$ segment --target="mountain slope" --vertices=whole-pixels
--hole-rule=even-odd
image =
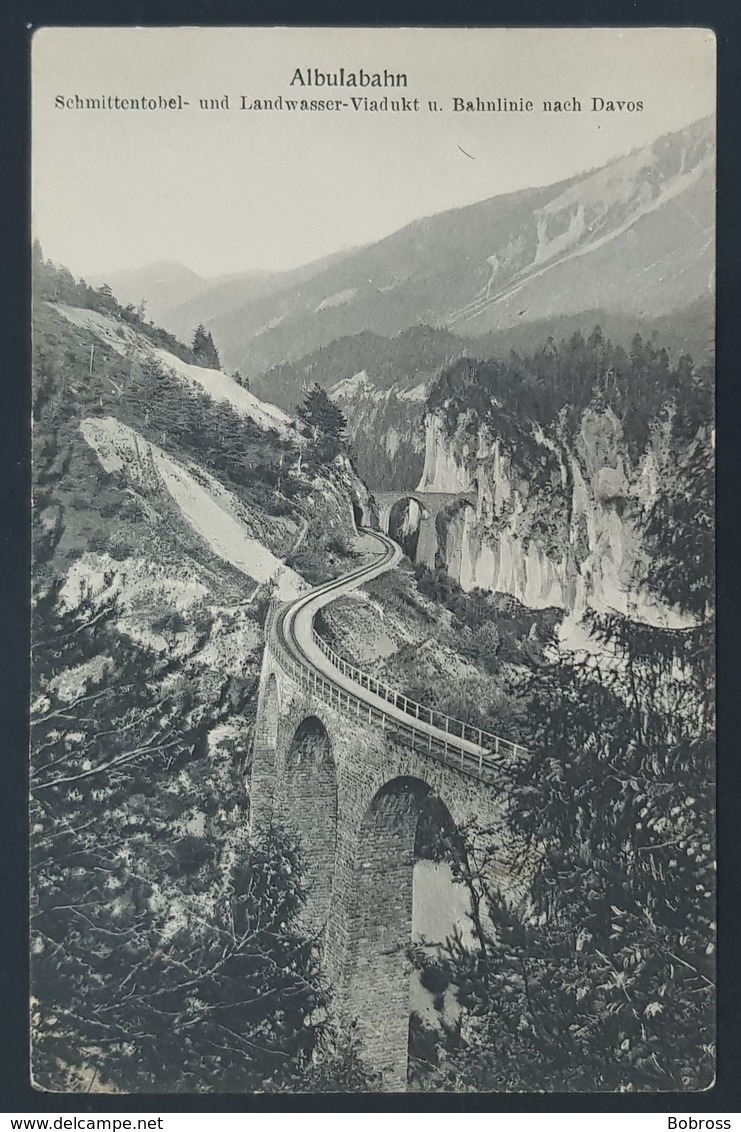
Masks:
[[[699,167],[679,176],[645,204],[639,189],[628,218],[614,226],[599,215],[602,202],[586,203],[572,192],[563,193],[537,220],[539,238],[554,216],[570,225],[567,244],[561,252],[559,239],[539,241],[527,266],[511,273],[509,264],[492,263],[492,277],[474,302],[453,313],[448,324],[473,334],[509,326],[535,311],[539,318],[555,317],[594,306],[641,315],[664,315],[680,305],[685,305],[712,289],[714,254],[714,224],[712,212],[713,172],[709,154]],[[585,214],[595,218],[586,226]],[[676,232],[684,230],[678,241]]]
[[[712,292],[714,201],[714,132],[707,119],[661,139],[599,169],[553,186],[522,190],[418,221],[374,244],[351,253],[308,279],[207,322],[227,364],[252,375],[307,354],[340,337],[368,331],[390,337],[422,321],[464,334],[481,335],[522,323],[600,307],[646,318],[661,316]]]
[[[112,300],[41,259],[34,266],[35,392],[43,424],[35,427],[35,461],[43,469],[45,450],[65,484],[66,452],[79,462],[83,449],[121,449],[115,470],[103,469],[114,478],[119,501],[105,500],[105,514],[96,514],[101,492],[88,462],[69,475],[71,497],[59,506],[68,532],[62,543],[71,556],[83,545],[88,551],[146,555],[146,543],[157,548],[150,558],[160,566],[168,562],[176,576],[184,564],[179,548],[161,539],[173,522],[189,549],[185,557],[201,559],[213,574],[214,558],[224,558],[218,570],[233,588],[235,571],[250,574],[244,563],[253,558],[257,569],[252,582],[264,583],[262,560],[284,571],[288,554],[297,570],[317,571],[312,556],[327,558],[323,542],[334,540],[342,546],[354,535],[353,503],[364,506],[365,490],[347,466],[324,461],[281,409],[262,401],[221,372],[184,362],[182,344],[155,329]],[[142,519],[135,528],[125,520],[134,498]],[[308,521],[312,523],[312,539],[303,539]],[[296,554],[300,534],[305,545]],[[101,521],[120,514],[114,523]],[[43,493],[36,506],[43,511]]]
[[[209,285],[208,281],[182,264],[170,261],[162,261],[134,269],[113,271],[105,275],[91,276],[88,281],[92,286],[97,287],[108,284],[116,298],[124,305],[131,303],[137,306],[146,299],[147,316],[161,326],[161,314],[171,306],[183,303],[202,293]]]
[[[30,814],[32,832],[33,1071],[35,1087],[60,1092],[127,1093],[161,1088],[175,1093],[196,1079],[247,1092],[265,1085],[271,1061],[236,1055],[234,1078],[226,1078],[221,1026],[204,1039],[199,1010],[237,1010],[235,1028],[269,1043],[269,1013],[284,1043],[287,1016],[297,1019],[296,1073],[306,1064],[307,1025],[295,999],[317,970],[311,939],[301,946],[290,924],[300,865],[292,850],[284,886],[276,873],[281,857],[276,839],[254,851],[249,836],[250,763],[264,640],[263,626],[270,599],[293,597],[311,582],[356,567],[354,504],[367,510],[367,495],[345,460],[322,460],[311,439],[302,436],[278,413],[218,373],[181,362],[182,345],[36,254],[33,283],[33,552]],[[233,972],[250,993],[236,996],[212,977],[229,971],[221,922],[234,926],[231,899],[237,892],[244,911]],[[310,1010],[328,1000],[318,976]],[[260,923],[256,960],[244,961]],[[290,966],[290,985],[283,998],[279,973]],[[107,1034],[123,1036],[99,1042],[101,1004]],[[128,976],[138,980],[131,997],[120,992]],[[170,1051],[161,1024],[165,994]],[[244,1009],[246,997],[259,1004],[254,1016]],[[187,1039],[176,1040],[188,1011]]]
[[[174,301],[160,312],[160,324],[186,340],[190,340],[193,328],[202,322],[210,326],[216,319],[228,321],[232,313],[241,309],[246,305],[262,300],[288,287],[298,287],[305,281],[341,259],[348,253],[341,251],[297,268],[281,272],[255,271],[231,275],[204,282],[204,287],[181,301]]]

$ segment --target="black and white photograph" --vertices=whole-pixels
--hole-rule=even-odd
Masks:
[[[29,818],[32,1086],[57,1094],[694,1094],[713,1089],[716,1074],[715,581],[715,338],[716,40],[706,28],[42,27],[32,39],[32,642]]]

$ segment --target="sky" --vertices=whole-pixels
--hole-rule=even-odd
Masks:
[[[283,270],[341,249],[373,242],[418,218],[522,188],[549,184],[594,167],[715,112],[715,39],[706,29],[552,29],[44,28],[33,39],[33,223],[46,255],[80,275],[94,275],[172,259],[207,277],[258,269]],[[240,110],[241,100],[284,98],[380,97],[419,99],[420,111],[364,113],[346,109],[311,113]],[[348,71],[405,73],[407,89],[302,88],[290,82],[297,68],[334,72],[342,65]],[[191,104],[181,111],[59,109],[54,100],[81,97],[182,97]],[[534,112],[454,112],[453,98],[533,100]],[[591,98],[643,102],[643,111],[593,112]],[[579,99],[582,111],[543,112],[542,101]],[[230,110],[200,110],[199,98],[219,99],[229,98]],[[430,112],[429,99],[443,108]]]

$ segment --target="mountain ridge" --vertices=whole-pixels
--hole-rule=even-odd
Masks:
[[[172,260],[159,260],[136,268],[115,270],[107,273],[97,273],[87,277],[88,284],[96,288],[107,284],[122,304],[133,303],[136,307],[145,300],[148,316],[159,324],[162,311],[172,302],[183,302],[200,294],[208,285],[208,280],[180,262]]]
[[[391,337],[420,322],[478,336],[512,327],[522,321],[540,320],[600,307],[648,318],[664,315],[713,291],[714,139],[712,124],[704,119],[587,173],[544,187],[524,189],[417,220],[377,242],[350,253],[302,283],[206,321],[227,364],[253,376],[306,355],[336,339],[366,330]],[[687,228],[687,239],[677,245],[677,223]]]

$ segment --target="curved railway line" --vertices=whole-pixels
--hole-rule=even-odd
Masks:
[[[341,656],[316,634],[313,622],[318,611],[338,598],[394,568],[403,557],[401,548],[388,537],[376,531],[363,529],[363,535],[376,541],[380,547],[377,559],[274,609],[269,618],[267,633],[280,662],[307,688],[336,707],[370,723],[375,722],[396,738],[429,755],[483,781],[501,781],[503,765],[527,754],[525,748],[412,700]]]

